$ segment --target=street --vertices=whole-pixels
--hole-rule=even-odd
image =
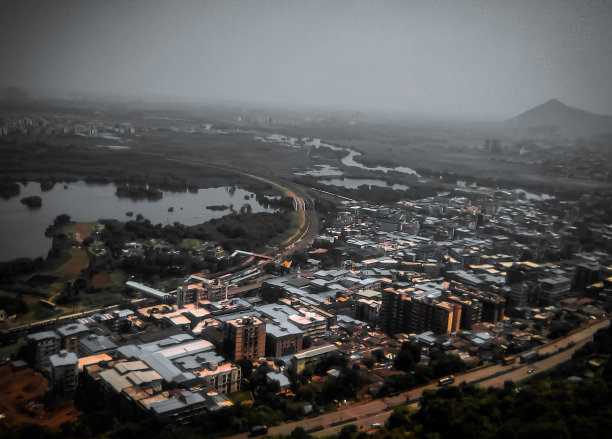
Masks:
[[[611,322],[607,319],[594,321],[584,328],[562,339],[553,341],[537,349],[540,354],[552,354],[548,358],[529,364],[524,365],[517,363],[505,366],[501,365],[495,365],[484,367],[456,376],[455,384],[476,382],[479,387],[503,387],[505,381],[510,380],[519,382],[544,371],[550,370],[559,364],[570,359],[574,352],[591,340],[594,333],[600,329],[607,327]],[[437,382],[433,382],[427,385],[407,391],[393,397],[379,399],[366,403],[352,403],[341,407],[335,412],[326,414],[316,417],[283,424],[269,428],[269,435],[288,435],[298,426],[303,428],[307,431],[317,428],[324,428],[311,433],[315,436],[326,436],[338,433],[345,425],[354,424],[360,429],[367,430],[375,423],[383,424],[388,418],[392,408],[408,401],[413,401],[419,399],[425,390],[438,389]],[[248,432],[228,437],[231,439],[243,439],[248,437]],[[339,425],[331,425],[354,418],[358,419]],[[572,342],[573,346],[561,352],[556,351],[567,347]],[[418,403],[412,403],[411,408],[418,409]],[[535,369],[531,375],[527,371],[531,368]],[[499,376],[492,376],[502,372]]]

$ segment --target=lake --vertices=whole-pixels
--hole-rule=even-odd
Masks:
[[[116,186],[112,184],[61,183],[56,184],[52,190],[42,193],[39,183],[31,182],[25,186],[21,185],[21,194],[8,200],[0,199],[0,262],[22,257],[46,257],[52,243],[51,239],[44,236],[45,230],[59,214],[67,213],[74,222],[92,222],[102,219],[116,219],[122,221],[130,221],[140,214],[153,223],[171,224],[177,222],[190,226],[202,223],[229,213],[229,210],[208,210],[205,206],[232,206],[237,212],[246,203],[250,204],[253,212],[275,212],[275,208],[266,208],[255,200],[255,194],[240,188],[231,191],[229,187],[199,189],[197,193],[185,192],[164,192],[161,200],[140,200],[136,201],[126,198],[118,198],[115,194]],[[42,207],[32,210],[19,201],[26,196],[40,196],[42,200]],[[133,218],[125,215],[129,211],[133,212]],[[173,213],[167,210],[173,207]]]

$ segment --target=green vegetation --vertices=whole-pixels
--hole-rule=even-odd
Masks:
[[[31,196],[27,197],[24,197],[20,202],[30,208],[38,208],[42,206],[42,201],[41,197],[37,196]]]
[[[155,225],[147,220],[123,223],[113,220],[102,221],[105,226],[101,239],[114,255],[118,257],[125,243],[132,241],[147,239],[157,239],[162,240],[175,247],[192,248],[199,241],[207,241],[218,242],[229,252],[237,249],[257,251],[264,249],[270,241],[285,233],[291,214],[283,211],[276,213],[252,213],[232,214],[195,226],[185,226],[177,223],[165,226]]]
[[[430,353],[430,360],[428,366],[419,365],[418,362],[420,358],[420,347],[417,343],[406,342],[402,344],[402,349],[398,352],[394,361],[394,366],[399,370],[405,372],[402,374],[392,375],[386,378],[377,396],[381,397],[386,396],[421,385],[425,384],[435,379],[465,370],[465,364],[461,359],[453,355],[448,355],[438,349],[432,349]]]
[[[22,258],[0,264],[0,286],[15,297],[19,295],[43,298],[58,306],[56,310],[37,306],[12,306],[20,317],[2,325],[13,326],[39,318],[46,318],[59,313],[112,304],[122,298],[124,278],[129,274],[157,286],[170,278],[174,284],[177,279],[190,273],[202,271],[217,272],[227,270],[232,266],[232,262],[217,251],[214,243],[218,243],[228,252],[238,249],[263,252],[271,243],[280,241],[285,235],[294,213],[287,210],[282,210],[276,213],[235,213],[192,227],[177,224],[164,226],[151,224],[148,220],[140,219],[124,223],[108,219],[99,223],[71,223],[69,215],[59,215],[47,229],[46,235],[53,238],[53,244],[47,258],[33,260]],[[138,241],[139,248],[124,253],[126,243]]]
[[[239,391],[227,394],[227,396],[233,403],[237,405],[242,404],[248,404],[253,402],[253,396],[250,391]]]

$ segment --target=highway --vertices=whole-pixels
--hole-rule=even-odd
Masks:
[[[611,322],[607,319],[603,320],[590,321],[580,330],[562,339],[553,341],[536,349],[541,355],[550,354],[548,358],[526,365],[516,363],[507,366],[495,365],[479,368],[456,376],[455,384],[476,382],[479,387],[502,387],[507,380],[518,382],[553,368],[557,365],[570,359],[574,352],[591,340],[593,335],[597,330],[607,327]],[[350,403],[340,407],[338,411],[303,420],[279,425],[269,429],[269,435],[289,435],[296,427],[301,426],[307,431],[317,429],[311,433],[315,436],[326,436],[338,433],[344,425],[355,424],[360,429],[367,430],[375,423],[384,423],[388,417],[393,407],[403,404],[409,401],[415,401],[410,405],[414,410],[418,409],[418,400],[426,389],[438,389],[437,382],[432,382],[427,385],[410,390],[393,397],[379,399],[365,403]],[[228,437],[231,439],[243,439],[248,437],[248,432]],[[528,369],[533,369],[533,373],[528,373]]]

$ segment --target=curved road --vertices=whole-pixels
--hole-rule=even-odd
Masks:
[[[404,392],[394,397],[378,399],[367,403],[354,403],[341,407],[338,411],[303,420],[279,425],[269,429],[269,435],[288,435],[298,426],[303,427],[306,431],[322,427],[324,428],[311,434],[317,436],[324,436],[336,434],[346,425],[353,424],[364,430],[369,429],[373,423],[384,423],[388,417],[393,407],[412,401],[410,405],[414,410],[418,408],[418,400],[422,395],[424,391],[438,388],[437,383],[433,382],[427,385]],[[587,322],[584,328],[565,338],[553,341],[536,349],[541,354],[552,354],[547,358],[527,365],[515,364],[506,366],[496,365],[481,368],[456,376],[456,384],[478,381],[477,385],[484,387],[503,387],[505,381],[510,380],[518,382],[537,374],[551,369],[563,362],[569,360],[575,351],[591,340],[593,335],[597,330],[607,327],[610,323],[609,319],[600,320]],[[229,439],[244,439],[248,437],[248,432],[229,437]],[[528,369],[534,369],[532,374],[527,373]],[[571,343],[575,343],[572,347],[568,348]],[[492,377],[498,373],[502,375]],[[342,423],[339,425],[331,424]]]

